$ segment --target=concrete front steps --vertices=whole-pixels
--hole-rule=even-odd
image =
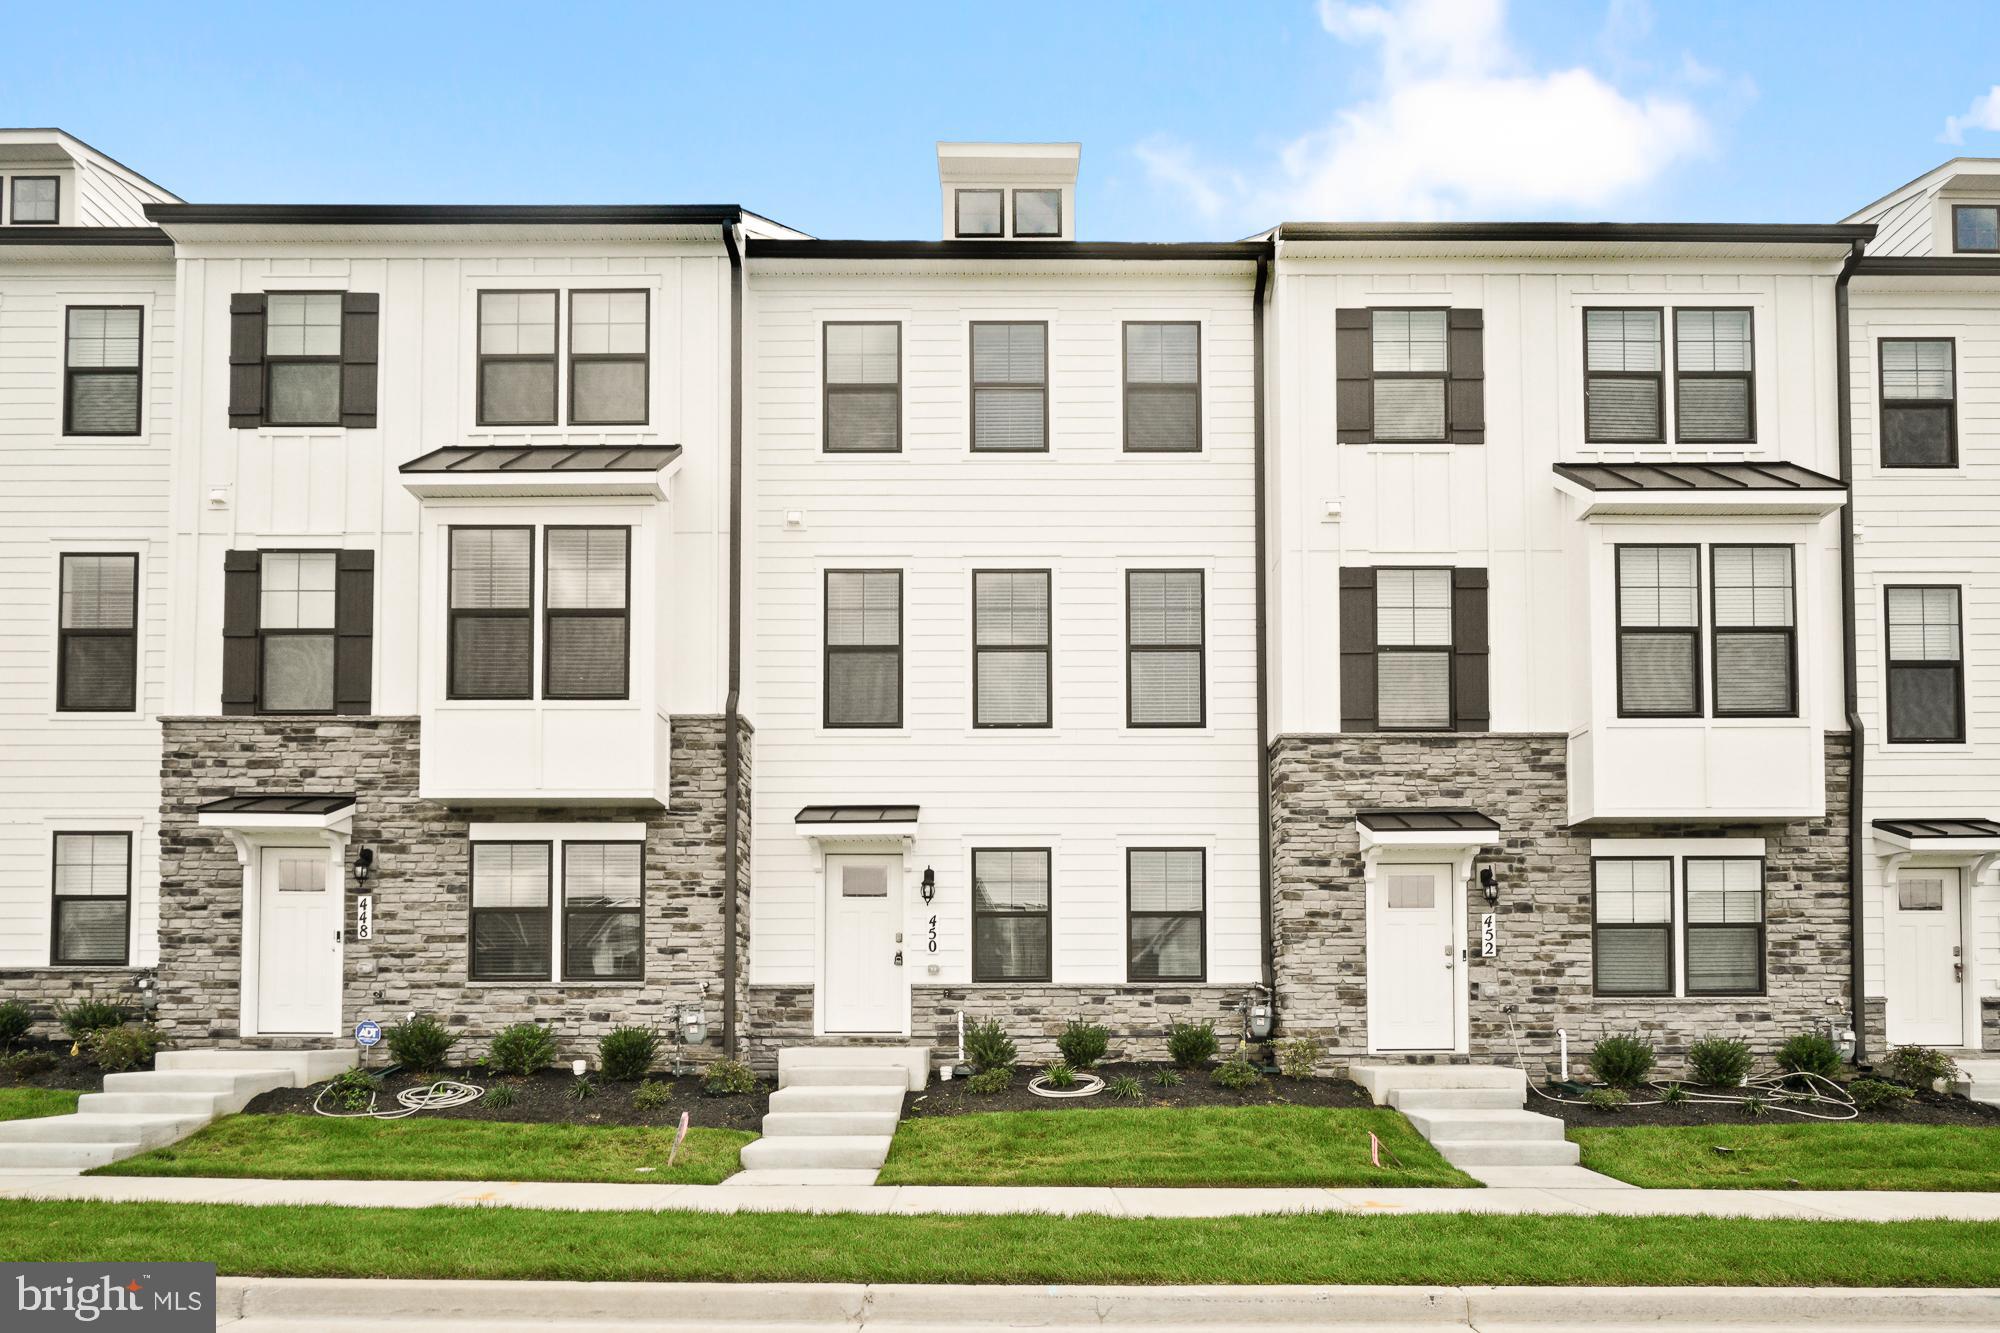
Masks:
[[[1985,1104],[2000,1106],[2000,1058],[1962,1058],[1957,1060],[1959,1076],[1954,1083],[1954,1088],[1960,1095]]]
[[[1349,1074],[1377,1103],[1399,1110],[1448,1162],[1487,1184],[1614,1185],[1608,1178],[1580,1169],[1578,1147],[1566,1139],[1562,1120],[1522,1109],[1527,1096],[1526,1074],[1518,1069],[1486,1065],[1412,1065],[1378,1064],[1352,1066]]]
[[[929,1052],[925,1047],[807,1047],[782,1049],[779,1054],[779,1089],[771,1096],[761,1138],[741,1150],[742,1171],[725,1182],[730,1185],[873,1184],[893,1139],[906,1091],[922,1089],[928,1076]]]
[[[357,1061],[352,1051],[275,1052],[269,1051],[161,1051],[154,1071],[107,1074],[102,1092],[83,1094],[73,1115],[0,1122],[0,1171],[48,1173],[79,1172],[182,1139],[222,1115],[234,1113],[263,1092],[282,1087],[301,1086],[333,1076]]]

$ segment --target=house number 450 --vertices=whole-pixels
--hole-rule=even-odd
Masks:
[[[929,953],[936,953],[938,949],[937,926],[937,915],[929,916],[928,939],[927,948]]]

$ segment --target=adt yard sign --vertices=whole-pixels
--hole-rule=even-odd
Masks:
[[[354,1037],[358,1045],[364,1048],[370,1048],[381,1042],[381,1029],[378,1023],[366,1019],[358,1023],[354,1030]]]

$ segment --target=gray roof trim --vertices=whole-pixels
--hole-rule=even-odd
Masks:
[[[171,239],[164,230],[152,227],[36,226],[23,225],[0,228],[0,246],[171,246]]]
[[[1890,834],[1908,839],[1987,839],[2000,838],[2000,821],[1984,818],[1915,818],[1878,819],[1873,821],[1874,827]]]
[[[223,204],[149,204],[145,209],[147,218],[164,223],[201,224],[422,226],[427,225],[503,224],[541,225],[571,223],[642,225],[736,225],[745,213],[739,205],[339,205]]]
[[[1355,811],[1355,818],[1362,826],[1378,832],[1457,832],[1461,831],[1498,832],[1500,827],[1497,821],[1479,811],[1467,808],[1442,809],[1373,809]]]
[[[581,472],[655,472],[664,468],[683,452],[679,445],[527,446],[444,446],[400,466],[403,474],[461,474]]]
[[[795,823],[835,823],[846,824],[901,823],[915,822],[918,817],[919,806],[912,804],[843,804],[839,805],[813,805],[802,808],[795,817]]]
[[[1560,222],[1467,222],[1285,222],[1277,230],[1278,239],[1305,241],[1579,241],[1644,243],[1683,242],[1726,244],[1814,244],[1847,245],[1874,237],[1874,224],[1754,224]]]
[[[1903,276],[2000,276],[2000,256],[1982,255],[1952,256],[1863,257],[1853,270],[1860,276],[1888,277]]]
[[[1838,479],[1790,463],[1729,460],[1712,463],[1637,462],[1604,464],[1556,463],[1552,468],[1557,474],[1594,492],[1664,492],[1839,491],[1845,488]]]
[[[332,814],[356,804],[355,796],[346,794],[265,793],[261,794],[243,794],[208,802],[198,807],[197,814],[322,815]]]

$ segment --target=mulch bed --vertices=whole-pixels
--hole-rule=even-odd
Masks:
[[[1569,1125],[1581,1128],[1612,1128],[1624,1126],[1695,1126],[1721,1124],[1813,1124],[1822,1122],[1785,1111],[1771,1097],[1765,1114],[1754,1115],[1742,1105],[1688,1101],[1672,1105],[1631,1105],[1614,1112],[1602,1111],[1580,1103],[1550,1101],[1531,1093],[1526,1109],[1562,1119]],[[1920,1092],[1915,1098],[1887,1109],[1863,1111],[1854,1123],[1955,1125],[2000,1128],[2000,1108],[1959,1097]],[[1699,1089],[1690,1085],[1690,1090],[1742,1096],[1743,1089]],[[1633,1093],[1634,1102],[1651,1100],[1657,1093],[1641,1089]],[[1800,1110],[1827,1113],[1837,1109],[1806,1104]]]
[[[24,1043],[14,1048],[14,1053],[26,1050],[46,1051],[57,1059],[55,1066],[49,1070],[18,1078],[4,1064],[0,1064],[0,1088],[37,1088],[93,1092],[101,1091],[104,1072],[91,1062],[69,1054],[71,1042],[64,1040],[58,1043]],[[150,1069],[149,1062],[136,1068]]]
[[[569,1094],[577,1079],[566,1069],[545,1069],[532,1076],[498,1076],[481,1067],[422,1074],[399,1072],[386,1076],[376,1102],[378,1110],[396,1109],[396,1093],[447,1078],[491,1089],[505,1085],[515,1094],[511,1106],[495,1107],[485,1097],[464,1106],[418,1112],[419,1117],[508,1122],[650,1126],[677,1124],[681,1112],[689,1112],[691,1127],[758,1130],[766,1110],[770,1088],[762,1086],[753,1094],[709,1095],[699,1076],[674,1077],[657,1072],[650,1081],[673,1087],[671,1101],[645,1110],[634,1106],[631,1099],[639,1084],[589,1078],[593,1095],[578,1101]],[[259,1095],[245,1107],[246,1114],[313,1114],[314,1100],[325,1082],[302,1088],[279,1089]]]
[[[1118,1075],[1132,1075],[1145,1087],[1145,1100],[1118,1099],[1105,1092],[1086,1098],[1061,1100],[1038,1097],[1028,1090],[1029,1079],[1042,1071],[1037,1067],[1021,1066],[1008,1090],[991,1094],[972,1094],[962,1077],[942,1084],[934,1080],[926,1091],[905,1096],[904,1115],[911,1118],[945,1116],[1001,1111],[1069,1111],[1113,1108],[1293,1105],[1316,1107],[1369,1107],[1373,1105],[1364,1090],[1346,1079],[1314,1078],[1299,1080],[1271,1075],[1246,1090],[1234,1091],[1213,1084],[1207,1071],[1183,1073],[1179,1085],[1160,1088],[1152,1080],[1163,1064],[1104,1064],[1091,1071],[1108,1082]]]

